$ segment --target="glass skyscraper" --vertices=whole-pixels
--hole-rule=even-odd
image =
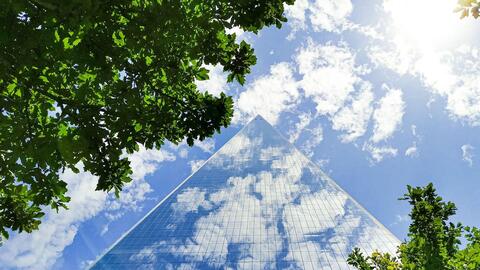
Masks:
[[[261,117],[257,116],[210,158],[192,175],[183,182],[136,225],[96,262],[92,269],[354,269],[345,262],[349,254],[355,246],[368,253],[376,250],[395,253],[399,240],[306,157],[284,138],[268,123]]]

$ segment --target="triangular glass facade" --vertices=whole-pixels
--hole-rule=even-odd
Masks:
[[[92,269],[354,269],[347,265],[346,260],[353,247],[359,247],[365,252],[370,253],[375,250],[395,253],[399,240],[382,225],[314,164],[285,139],[268,123],[258,115],[207,161],[201,168],[188,178],[161,202],[96,262]]]

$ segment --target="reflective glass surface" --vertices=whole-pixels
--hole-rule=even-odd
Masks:
[[[377,250],[394,253],[399,242],[394,236],[314,164],[278,133],[262,117],[256,117],[207,161],[200,169],[187,179],[105,254],[91,269],[353,269],[346,264],[347,256],[355,246],[368,253]]]

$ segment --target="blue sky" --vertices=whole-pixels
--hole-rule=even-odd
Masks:
[[[253,45],[259,60],[244,86],[227,83],[220,67],[210,67],[210,81],[199,82],[199,89],[217,94],[224,90],[235,98],[235,114],[233,124],[218,135],[189,149],[185,143],[177,146],[168,144],[159,151],[143,149],[129,157],[134,170],[134,181],[124,189],[119,200],[110,195],[94,191],[96,179],[87,173],[75,175],[69,171],[64,174],[72,200],[69,211],[48,212],[39,231],[29,234],[13,235],[0,250],[0,268],[39,269],[82,269],[98,256],[206,159],[219,148],[256,114],[262,115],[388,228],[400,239],[406,238],[409,206],[398,199],[406,191],[406,185],[423,185],[431,181],[446,200],[454,201],[459,209],[455,219],[469,225],[480,226],[480,135],[480,56],[478,34],[480,22],[472,19],[459,20],[458,15],[452,13],[456,0],[389,0],[365,1],[335,0],[297,0],[295,6],[287,8],[289,22],[281,29],[265,29],[255,36],[235,29],[239,39],[244,39]]]

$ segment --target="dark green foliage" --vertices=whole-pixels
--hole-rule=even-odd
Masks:
[[[437,194],[431,183],[425,187],[408,187],[408,192],[400,200],[407,200],[412,207],[410,217],[412,221],[409,227],[408,239],[399,246],[397,258],[376,252],[367,258],[357,248],[351,253],[348,260],[349,264],[361,270],[400,269],[451,270],[461,269],[476,270],[480,269],[480,230],[476,228],[465,227],[459,223],[455,224],[447,220],[456,213],[456,206],[451,202],[445,202]],[[466,243],[462,250],[461,245],[462,236]]]
[[[203,140],[229,125],[233,112],[233,99],[223,94],[219,97],[197,91],[195,80],[208,80],[208,72],[202,64],[222,65],[228,74],[228,80],[243,83],[256,59],[252,48],[245,42],[237,43],[235,34],[227,34],[225,29],[235,27],[255,33],[264,27],[272,25],[279,27],[286,19],[283,14],[285,4],[294,4],[292,0],[69,0],[1,0],[0,5],[0,233],[8,238],[7,230],[31,232],[39,227],[43,207],[48,206],[54,209],[66,208],[70,198],[66,197],[67,184],[59,178],[59,173],[68,168],[78,173],[76,165],[81,161],[84,169],[99,177],[97,190],[114,191],[117,195],[125,183],[131,180],[131,168],[129,162],[121,153],[137,151],[140,143],[149,149],[160,148],[166,140],[177,143],[185,139],[191,147],[195,139]]]

